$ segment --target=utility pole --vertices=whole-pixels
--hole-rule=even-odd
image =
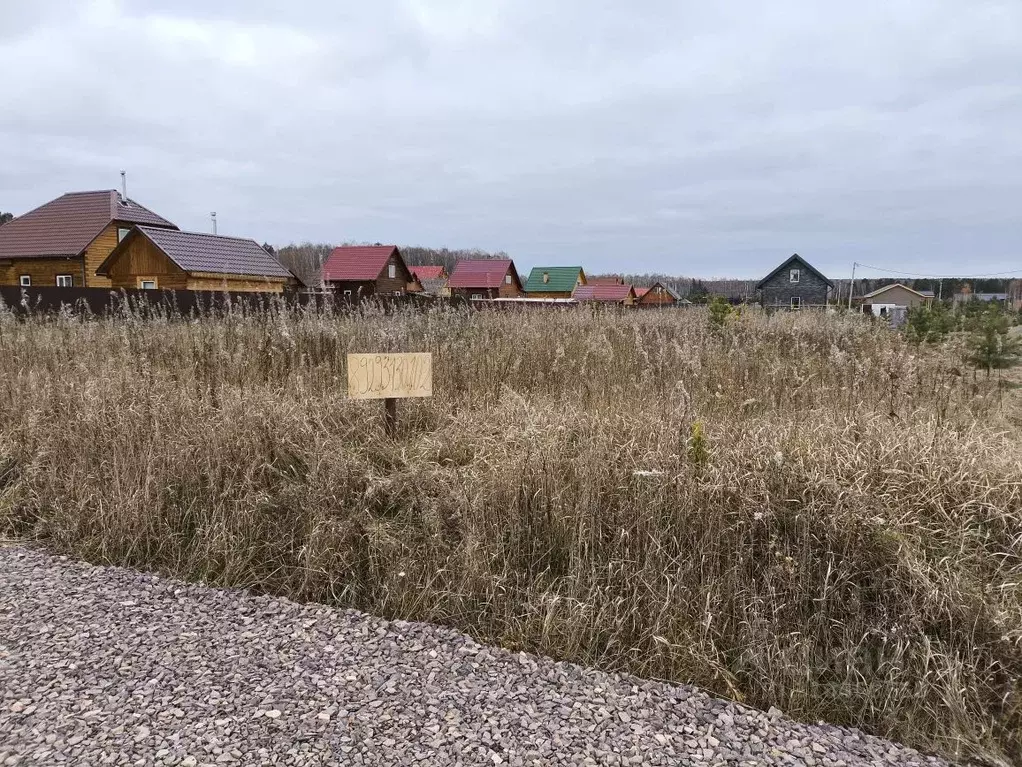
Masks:
[[[853,266],[849,289],[848,304],[849,312],[852,308],[852,300],[854,288],[854,283],[856,268],[858,266],[857,262],[853,262]]]

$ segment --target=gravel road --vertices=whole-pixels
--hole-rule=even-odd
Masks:
[[[689,687],[650,682],[482,646],[453,631],[428,625],[380,620],[355,612],[185,584],[120,568],[93,567],[27,548],[0,548],[0,765],[155,765],[542,764],[807,764],[812,765],[945,764],[938,760],[850,729],[804,724],[718,700]]]

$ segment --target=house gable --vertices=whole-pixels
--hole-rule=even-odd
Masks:
[[[678,299],[677,295],[672,291],[661,283],[658,282],[648,288],[644,288],[641,293],[636,288],[636,303],[643,305],[667,305],[675,303]]]
[[[116,247],[100,267],[103,277],[113,288],[139,288],[143,281],[154,281],[158,289],[187,289],[189,275],[180,267],[160,248],[137,229],[133,229]]]
[[[778,278],[789,279],[790,275],[787,273],[792,269],[806,270],[815,276],[830,288],[834,287],[833,282],[815,268],[804,259],[796,253],[784,261],[757,284],[756,288],[761,289],[769,283],[777,282]]]
[[[834,286],[830,280],[797,254],[793,254],[757,284],[762,305],[766,307],[783,308],[799,308],[809,306],[822,306],[827,304],[829,292]]]

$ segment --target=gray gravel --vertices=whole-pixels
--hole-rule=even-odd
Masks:
[[[482,646],[454,631],[422,624],[380,620],[360,613],[186,584],[124,569],[93,567],[25,548],[0,548],[0,765],[112,765],[571,764],[807,764],[811,765],[944,764],[938,760],[850,729],[792,722],[775,711],[765,713],[712,698],[690,687],[650,682]]]

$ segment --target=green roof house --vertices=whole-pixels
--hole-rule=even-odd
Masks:
[[[586,277],[581,266],[571,266],[567,267],[534,267],[531,271],[525,286],[526,296],[532,298],[570,298],[573,292],[577,286],[586,284]]]

